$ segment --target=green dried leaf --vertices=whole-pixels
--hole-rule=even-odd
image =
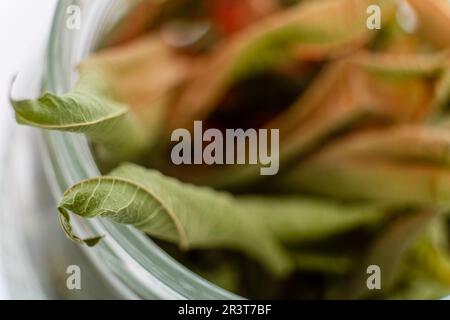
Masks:
[[[84,133],[89,137],[91,141],[105,148],[105,157],[132,157],[146,145],[144,133],[128,112],[127,107],[111,100],[84,91],[75,91],[62,96],[46,93],[37,100],[31,100],[13,101],[13,105],[16,112],[16,118],[19,123],[45,129]]]
[[[186,77],[185,61],[180,60],[156,37],[150,36],[138,40],[127,46],[105,50],[91,57],[80,66],[80,80],[72,91],[63,95],[48,93],[36,100],[11,101],[19,122],[46,129],[84,133],[93,142],[106,150],[98,154],[109,160],[133,159],[140,155],[158,140],[167,107],[173,90]]]
[[[191,248],[203,249],[212,248],[224,248],[240,250],[257,259],[277,274],[284,274],[292,268],[292,263],[288,255],[275,239],[265,230],[264,226],[255,219],[246,220],[237,209],[235,202],[231,196],[225,193],[216,192],[210,189],[181,184],[174,179],[165,177],[156,171],[148,170],[132,165],[124,165],[111,172],[111,176],[96,178],[82,182],[67,190],[59,206],[60,210],[69,210],[83,217],[110,217],[114,222],[133,225],[140,230],[160,239],[176,243],[184,250]]]
[[[235,198],[228,194],[201,187],[181,183],[174,179],[166,177],[154,170],[148,170],[128,163],[115,170],[108,176],[82,181],[66,191],[58,209],[66,217],[67,210],[85,218],[98,217],[107,217],[118,223],[130,224],[154,237],[179,244],[182,249],[201,249],[222,248],[239,250],[257,259],[269,269],[278,274],[284,274],[294,267],[294,263],[288,252],[281,247],[281,243],[296,243],[307,240],[314,240],[379,222],[390,212],[387,208],[369,205],[346,206],[305,199]],[[73,238],[70,228],[65,227],[69,236]],[[64,218],[68,226],[68,219]]]

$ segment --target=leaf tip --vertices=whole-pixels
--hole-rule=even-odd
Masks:
[[[58,206],[59,217],[60,223],[62,227],[64,232],[69,239],[78,244],[84,244],[88,246],[89,247],[93,247],[99,243],[105,236],[103,236],[105,235],[88,238],[83,239],[74,234],[70,220],[70,216],[69,213],[63,205]]]

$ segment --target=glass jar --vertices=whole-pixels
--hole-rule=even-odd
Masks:
[[[98,269],[118,298],[171,299],[222,299],[237,298],[237,296],[212,284],[198,276],[177,262],[142,233],[131,227],[115,224],[105,219],[78,219],[73,216],[73,224],[76,233],[83,237],[95,235],[106,235],[102,242],[95,247],[82,249],[87,256],[90,263]],[[56,93],[63,93],[69,91],[76,80],[76,65],[91,52],[95,50],[97,45],[123,15],[132,1],[109,0],[87,1],[78,1],[60,0],[57,6],[52,26],[46,55],[42,88]],[[43,146],[39,150],[42,155],[47,179],[53,194],[53,204],[55,208],[64,190],[75,183],[87,178],[100,175],[87,141],[82,135],[57,132],[42,132]],[[81,22],[79,29],[68,28],[67,21],[74,9],[73,5],[79,6]]]
[[[67,240],[58,226],[56,211],[57,203],[65,189],[77,182],[100,174],[86,139],[81,135],[57,132],[43,131],[36,138],[36,128],[16,127],[11,135],[7,158],[2,159],[7,166],[6,170],[0,172],[0,195],[5,201],[0,201],[0,245],[6,254],[6,273],[14,285],[12,289],[14,298],[77,298],[178,299],[226,299],[239,297],[208,282],[178,263],[146,236],[132,227],[115,224],[105,219],[80,219],[73,216],[73,225],[76,233],[83,237],[102,234],[106,237],[94,249],[76,245]],[[94,50],[103,38],[126,12],[132,1],[112,0],[82,1],[60,0],[55,11],[42,74],[34,73],[42,91],[48,90],[57,93],[63,93],[70,90],[77,78],[76,65]],[[80,294],[68,294],[65,285],[65,267],[73,262],[80,266],[83,274],[88,273],[83,279],[91,285]],[[71,12],[70,7],[75,5],[81,8],[81,29],[69,29],[66,22]]]

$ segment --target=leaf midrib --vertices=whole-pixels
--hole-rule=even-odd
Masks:
[[[24,116],[20,112],[20,110],[16,110],[16,116],[18,121],[24,124],[27,124],[36,127],[44,129],[72,129],[91,126],[106,121],[123,116],[128,113],[127,109],[123,108],[123,109],[111,114],[92,121],[77,123],[68,124],[60,125],[47,125],[33,121],[29,120]]]

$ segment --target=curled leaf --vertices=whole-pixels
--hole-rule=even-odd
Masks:
[[[72,226],[70,220],[70,216],[68,212],[64,209],[62,208],[58,208],[59,214],[59,218],[60,224],[63,230],[68,238],[76,243],[82,244],[86,244],[87,246],[92,247],[96,245],[100,242],[103,237],[104,236],[99,236],[90,238],[82,239],[74,234],[72,228]]]
[[[280,243],[298,243],[304,241],[312,241],[369,225],[382,221],[390,212],[389,208],[364,204],[351,206],[342,205],[298,198],[284,199],[273,199],[242,197],[235,198],[228,194],[210,189],[181,183],[175,179],[166,177],[156,171],[144,169],[135,165],[126,164],[111,172],[109,176],[95,178],[78,183],[66,191],[58,209],[65,215],[68,210],[84,218],[99,217],[107,217],[118,223],[129,224],[154,237],[177,244],[183,249],[202,249],[223,248],[241,251],[257,259],[270,270],[278,274],[285,274],[294,267],[294,262],[288,252],[282,247]],[[79,239],[72,235],[70,227],[64,228],[72,238]]]
[[[92,142],[102,145],[107,151],[109,156],[120,157],[124,155],[132,156],[145,145],[145,139],[142,130],[136,125],[135,121],[128,113],[127,107],[111,100],[97,96],[88,92],[81,92],[75,91],[62,96],[58,96],[50,93],[46,93],[37,100],[30,100],[14,101],[13,104],[16,114],[16,118],[19,123],[45,129],[84,133],[90,138]],[[128,138],[123,135],[124,131],[128,134]]]
[[[181,184],[174,179],[165,177],[156,171],[148,170],[132,165],[124,165],[113,171],[109,177],[96,178],[82,182],[67,190],[59,206],[60,210],[69,210],[83,217],[107,217],[118,223],[129,224],[133,225],[140,230],[160,239],[176,243],[184,250],[191,248],[224,248],[240,250],[257,259],[277,274],[285,274],[292,266],[292,262],[285,251],[257,220],[246,221],[245,216],[241,216],[229,194],[215,192],[206,188],[202,188]]]
[[[137,40],[129,46],[110,49],[101,52],[91,57],[80,66],[80,80],[72,91],[63,95],[48,93],[36,100],[11,101],[19,122],[41,128],[64,131],[84,133],[93,142],[105,150],[103,158],[120,160],[137,158],[157,141],[171,93],[186,75],[185,65],[157,38],[151,36]]]

